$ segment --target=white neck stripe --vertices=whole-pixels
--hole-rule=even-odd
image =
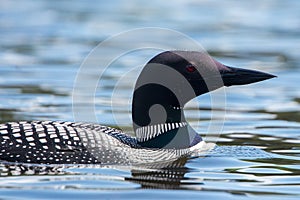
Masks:
[[[172,123],[158,124],[146,126],[138,128],[137,127],[136,134],[137,140],[140,142],[144,142],[156,137],[164,133],[177,128],[187,126],[187,122],[178,122],[180,123],[175,122],[177,123]]]

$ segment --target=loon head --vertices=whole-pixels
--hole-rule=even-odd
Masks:
[[[224,65],[210,57],[207,53],[194,51],[166,51],[157,55],[148,62],[143,69],[137,80],[134,91],[132,109],[133,127],[136,134],[139,145],[149,148],[188,148],[202,141],[201,137],[189,126],[184,117],[183,108],[186,103],[192,99],[198,96],[219,88],[223,86],[242,85],[262,81],[276,76],[267,73],[251,70],[229,67]]]

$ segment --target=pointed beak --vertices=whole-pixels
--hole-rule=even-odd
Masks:
[[[225,66],[229,69],[223,70],[221,72],[221,76],[223,80],[225,86],[239,85],[243,85],[257,82],[273,78],[278,76],[276,76],[263,72],[253,70],[243,69]]]

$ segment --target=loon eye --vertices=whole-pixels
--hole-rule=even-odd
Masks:
[[[186,68],[187,71],[191,73],[195,71],[196,71],[196,70],[195,66],[191,65],[187,65]]]

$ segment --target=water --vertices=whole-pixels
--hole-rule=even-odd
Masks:
[[[228,65],[261,70],[276,74],[279,78],[247,86],[226,88],[226,111],[224,127],[221,133],[215,132],[206,133],[211,120],[212,111],[209,94],[198,98],[187,105],[186,115],[190,124],[202,134],[208,142],[218,140],[217,145],[230,145],[218,156],[197,157],[184,161],[176,167],[158,170],[136,169],[126,166],[113,166],[107,167],[91,166],[50,169],[42,167],[38,173],[25,167],[21,174],[11,167],[0,166],[0,199],[81,198],[97,199],[102,198],[152,199],[156,198],[175,199],[191,198],[254,199],[298,199],[300,195],[299,189],[300,181],[300,140],[300,92],[298,88],[300,55],[299,40],[300,16],[299,12],[300,2],[291,0],[285,1],[254,1],[248,2],[226,1],[172,1],[172,3],[153,1],[110,2],[82,1],[11,1],[1,0],[0,21],[0,121],[37,120],[74,120],[72,109],[72,93],[74,81],[80,65],[89,52],[100,42],[112,35],[129,29],[153,26],[174,29],[183,33],[200,42],[209,53],[220,61]],[[151,49],[127,54],[112,64],[112,68],[106,72],[96,91],[95,98],[96,117],[99,123],[122,128],[132,134],[129,111],[131,90],[141,65],[157,51]],[[111,112],[110,99],[114,86],[123,74],[127,74],[117,92],[113,113]],[[212,122],[221,124],[225,107],[214,105],[215,114]],[[249,151],[237,146],[248,146],[260,148],[249,155]],[[108,48],[104,57],[108,56],[112,49]],[[113,47],[119,49],[127,43]],[[128,73],[134,65],[135,70]],[[198,112],[200,105],[200,117]]]

